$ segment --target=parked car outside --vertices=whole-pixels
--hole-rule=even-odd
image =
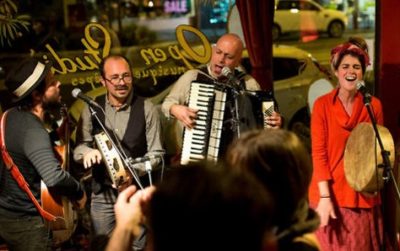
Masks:
[[[323,85],[334,87],[332,80],[333,78],[329,70],[321,66],[317,60],[309,53],[301,49],[295,47],[282,45],[273,45],[273,80],[274,96],[279,106],[279,110],[284,119],[284,128],[288,129],[296,133],[303,141],[310,150],[310,121],[309,98],[309,91],[311,86],[315,83],[323,83]],[[242,63],[250,71],[250,65],[249,58],[246,50]],[[314,92],[313,97],[314,99],[326,92],[324,88],[319,92]]]
[[[348,22],[347,16],[341,11],[330,9],[326,9],[317,3],[311,0],[277,0],[275,7],[274,22],[272,30],[272,36],[275,41],[282,35],[286,33],[297,32],[314,34],[318,32],[322,32],[326,33],[331,37],[341,37],[346,29]]]

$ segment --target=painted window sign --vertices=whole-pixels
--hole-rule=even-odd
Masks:
[[[164,12],[167,13],[180,13],[185,14],[189,12],[190,12],[190,1],[186,0],[168,0],[164,1]]]
[[[154,85],[157,85],[157,77],[168,75],[180,75],[187,70],[193,68],[199,64],[207,63],[211,55],[211,46],[205,35],[195,28],[188,25],[181,25],[176,28],[176,35],[178,44],[173,44],[169,45],[164,48],[139,48],[139,52],[140,58],[132,58],[132,62],[139,62],[143,69],[133,69],[133,74],[136,79],[151,77]],[[83,73],[94,74],[93,79],[98,79],[94,81],[86,76],[84,77],[72,77],[68,79],[73,85],[92,84],[95,89],[94,83],[99,83],[97,71],[93,73],[93,71],[98,69],[98,65],[104,57],[110,54],[111,50],[111,40],[110,35],[104,27],[96,23],[92,23],[85,26],[84,38],[81,39],[83,48],[82,54],[74,57],[63,57],[48,44],[45,46],[55,62],[52,69],[55,74],[64,75],[75,73]],[[197,36],[200,42],[201,51],[194,50],[185,38],[184,32],[190,32]],[[104,41],[103,46],[90,35],[93,28],[98,29],[104,34]],[[180,67],[176,66],[172,66],[168,68],[163,67],[160,63],[170,59],[181,62],[181,64],[177,63],[174,65],[183,65]],[[44,54],[43,58],[47,59],[48,55]],[[131,55],[125,55],[130,59]],[[157,65],[153,67],[150,66]]]
[[[204,64],[208,62],[211,56],[211,46],[206,36],[200,30],[188,25],[181,25],[176,28],[176,33],[177,41],[168,45],[161,47],[151,47],[147,48],[139,47],[134,47],[134,50],[126,50],[125,56],[132,62],[133,67],[132,71],[135,81],[148,78],[152,80],[145,82],[154,86],[158,84],[158,78],[174,75],[179,76],[189,69],[192,69],[200,64]],[[47,51],[36,55],[42,55],[44,60],[53,59],[53,64],[52,71],[56,75],[63,85],[84,86],[86,90],[97,89],[100,85],[100,77],[98,71],[98,66],[102,59],[112,53],[112,40],[110,34],[106,28],[98,23],[88,23],[85,28],[81,41],[81,50],[72,52],[68,51],[58,51],[49,44],[44,45]],[[193,47],[185,38],[185,33],[191,33],[191,36],[197,37],[198,45]],[[93,36],[93,30],[96,30],[96,36]],[[171,63],[164,63],[170,59]],[[102,38],[99,38],[99,33],[101,33]],[[100,42],[96,39],[102,40]]]

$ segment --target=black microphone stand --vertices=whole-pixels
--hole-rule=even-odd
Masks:
[[[234,87],[232,87],[234,103],[234,107],[231,110],[232,116],[233,114],[232,121],[233,121],[232,126],[232,130],[237,133],[237,137],[240,138],[241,133],[240,126],[239,107],[238,103],[238,99],[240,91],[238,88]]]
[[[229,88],[229,90],[231,90],[234,103],[234,105],[230,110],[232,118],[230,120],[232,124],[231,127],[233,132],[236,132],[237,136],[237,138],[240,138],[241,132],[240,123],[239,108],[238,99],[240,94],[243,90],[243,89],[240,85],[240,83],[236,83],[236,79],[228,78],[228,80],[224,86],[225,89]]]
[[[131,173],[133,177],[141,189],[143,189],[143,185],[141,183],[138,175],[136,171],[133,167],[133,159],[126,156],[126,155],[123,150],[124,149],[120,149],[109,134],[105,126],[97,115],[97,113],[90,104],[88,105],[92,116],[94,116],[97,121],[108,138],[119,156],[125,165]],[[115,137],[115,141],[116,139],[118,142],[118,137]]]
[[[382,164],[378,165],[378,168],[383,168],[383,172],[382,177],[384,182],[383,187],[384,191],[384,195],[382,201],[382,215],[384,215],[385,208],[384,206],[387,200],[387,188],[386,183],[391,181],[397,194],[397,199],[400,203],[400,192],[394,176],[389,157],[390,151],[385,150],[381,137],[378,130],[376,121],[371,108],[371,96],[363,94],[363,101],[368,112],[379,146],[381,150],[381,154],[383,162]],[[385,239],[383,236],[382,245],[382,251],[386,250],[385,245]],[[383,232],[385,232],[385,228],[382,226]],[[383,217],[383,224],[385,221],[385,217]]]

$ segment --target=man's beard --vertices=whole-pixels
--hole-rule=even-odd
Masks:
[[[59,112],[62,106],[62,104],[59,98],[59,96],[55,97],[53,97],[48,99],[44,99],[43,102],[42,106],[44,110],[51,112]]]

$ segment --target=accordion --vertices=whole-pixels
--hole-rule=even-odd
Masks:
[[[229,108],[232,90],[230,86],[222,87],[213,83],[206,83],[192,82],[191,84],[188,103],[188,107],[198,110],[195,127],[191,129],[185,128],[184,133],[181,159],[180,163],[183,165],[202,160],[217,161],[221,151],[221,147],[225,147],[225,143],[221,137],[223,136],[222,132],[228,120],[232,120],[229,116]],[[245,118],[243,121],[240,117],[240,131],[244,131],[256,128],[265,128],[269,126],[264,122],[266,116],[270,116],[274,110],[274,102],[272,96],[266,92],[262,91],[245,91],[239,96],[240,101],[238,107],[239,116]]]

